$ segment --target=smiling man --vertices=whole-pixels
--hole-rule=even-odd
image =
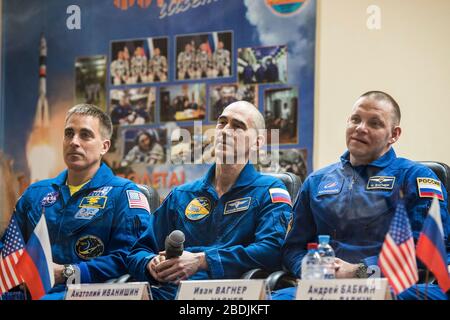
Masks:
[[[317,235],[330,235],[336,256],[335,265],[337,278],[363,278],[368,276],[367,271],[368,266],[377,266],[378,256],[398,203],[402,191],[413,234],[414,240],[417,240],[434,196],[439,196],[441,217],[444,228],[445,240],[448,252],[448,231],[450,227],[450,220],[447,208],[447,192],[434,173],[424,166],[412,161],[397,157],[392,146],[401,135],[399,106],[390,95],[379,91],[373,91],[363,94],[354,104],[352,112],[347,122],[346,137],[347,150],[341,157],[340,162],[331,165],[315,172],[306,179],[294,208],[292,227],[283,246],[283,262],[286,268],[300,278],[301,260],[306,253],[307,243],[318,241]],[[446,295],[435,285],[430,285],[424,290],[424,285],[417,285],[399,294],[398,299],[422,299],[427,289],[428,299],[446,299]],[[293,298],[294,292],[292,288],[274,295],[276,299]],[[436,187],[432,193],[421,193],[426,187],[425,181],[431,181]]]
[[[66,280],[72,276],[79,276],[82,283],[101,282],[127,273],[125,259],[133,243],[148,226],[150,210],[146,199],[133,182],[115,176],[109,168],[102,162],[102,158],[109,149],[112,126],[109,116],[93,105],[82,104],[75,106],[68,111],[65,122],[63,146],[63,154],[67,169],[54,179],[45,180],[32,184],[23,194],[16,205],[15,216],[26,242],[33,231],[42,213],[45,212],[54,263],[55,286],[45,299],[63,299]]]
[[[263,145],[264,141],[264,118],[252,104],[244,101],[238,101],[227,106],[219,117],[216,127],[215,152],[216,162],[202,179],[175,188],[151,217],[151,224],[145,233],[137,242],[128,258],[130,273],[139,280],[149,281],[153,284],[152,291],[154,299],[174,299],[180,280],[223,279],[240,278],[243,273],[254,268],[264,268],[268,270],[276,270],[281,268],[281,246],[285,236],[288,219],[291,213],[291,199],[282,182],[272,177],[264,176],[257,172],[249,161],[251,154]],[[184,251],[180,257],[166,259],[164,250],[165,237],[175,230],[181,230],[185,235]]]

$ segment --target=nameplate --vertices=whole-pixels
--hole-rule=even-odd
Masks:
[[[147,282],[131,282],[129,283],[125,283],[119,284],[115,283],[111,284],[107,283],[83,284],[72,284],[68,285],[68,289],[64,300],[151,300],[151,293]]]
[[[368,279],[345,279],[323,280],[298,280],[296,296],[296,300],[391,300],[387,279],[383,278],[370,278]]]
[[[177,300],[263,300],[265,297],[265,292],[264,288],[265,284],[264,280],[202,280],[200,281],[191,280],[187,281],[181,281],[177,295]]]

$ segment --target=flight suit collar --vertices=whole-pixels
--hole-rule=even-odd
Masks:
[[[380,168],[384,168],[386,167],[394,161],[397,157],[395,152],[393,148],[391,147],[388,152],[387,152],[382,156],[369,164],[367,166],[377,167]],[[347,164],[348,165],[352,166],[350,162],[350,154],[348,150],[339,158],[344,168]]]
[[[90,182],[85,185],[82,189],[93,188],[98,188],[104,186],[110,179],[114,177],[114,175],[112,171],[103,161],[101,165]],[[64,186],[66,183],[68,172],[67,168],[54,179],[54,184],[58,185],[60,187]]]
[[[249,162],[247,162],[247,163],[241,171],[237,179],[234,184],[230,189],[231,190],[235,188],[246,186],[252,183],[257,178],[258,174],[253,165]],[[213,184],[212,182],[215,175],[215,173],[216,163],[209,168],[209,169],[203,180],[203,186],[208,186],[206,185],[212,186]]]

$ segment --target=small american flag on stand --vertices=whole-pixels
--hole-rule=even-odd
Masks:
[[[7,229],[4,235],[3,242],[4,247],[2,248],[0,256],[0,294],[4,293],[17,286],[23,282],[19,273],[16,269],[16,265],[24,251],[25,243],[16,220],[14,216],[13,216]]]
[[[128,201],[130,209],[131,208],[138,208],[147,210],[150,214],[150,208],[147,199],[144,194],[138,191],[132,190],[127,190]]]
[[[397,295],[415,284],[418,280],[418,274],[415,253],[414,242],[409,221],[403,200],[400,200],[395,213],[381,250],[378,263],[383,273],[388,279],[389,284]]]

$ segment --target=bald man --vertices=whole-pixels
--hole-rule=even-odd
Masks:
[[[217,120],[215,142],[214,146],[216,162],[203,178],[176,188],[169,194],[159,209],[152,214],[150,226],[134,246],[128,258],[129,271],[138,280],[149,281],[153,284],[152,291],[153,299],[172,299],[176,296],[177,286],[181,280],[221,279],[240,278],[243,273],[254,268],[264,268],[268,270],[275,270],[281,268],[281,258],[280,251],[286,232],[288,219],[291,213],[291,199],[283,183],[272,177],[264,176],[257,172],[249,161],[253,153],[264,144],[264,118],[252,104],[244,101],[238,101],[227,106]],[[185,235],[184,251],[180,257],[166,259],[164,248],[164,239],[174,230],[181,230]]]

